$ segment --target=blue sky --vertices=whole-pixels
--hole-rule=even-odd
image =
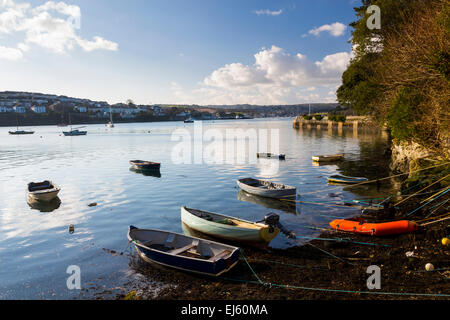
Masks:
[[[350,0],[271,1],[153,0],[87,0],[55,2],[28,0],[0,0],[0,91],[7,90],[35,91],[117,102],[122,102],[129,98],[138,103],[174,103],[223,104],[246,103],[265,104],[319,102],[335,102],[334,92],[340,83],[340,77],[351,56],[350,33],[349,23],[355,20],[353,8],[360,3]]]

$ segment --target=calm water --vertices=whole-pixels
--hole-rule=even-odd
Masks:
[[[279,162],[279,171],[272,174],[268,168],[272,160],[262,159],[256,164],[200,164],[182,165],[172,163],[172,149],[180,143],[170,139],[175,129],[192,127],[194,125],[175,122],[131,124],[118,124],[116,128],[107,130],[103,125],[90,125],[86,127],[88,135],[84,137],[63,137],[58,127],[35,127],[36,133],[31,136],[9,136],[7,132],[12,128],[0,128],[0,299],[26,298],[30,299],[87,298],[90,293],[68,290],[66,286],[67,275],[66,270],[69,265],[79,265],[82,272],[82,288],[97,286],[110,290],[136,277],[135,271],[130,269],[128,256],[110,255],[104,248],[121,252],[127,247],[126,231],[129,225],[182,232],[179,209],[182,205],[237,216],[254,221],[262,219],[267,212],[278,212],[283,224],[303,236],[318,236],[317,231],[305,227],[312,225],[326,227],[331,218],[354,216],[359,209],[299,204],[295,207],[281,205],[275,201],[265,201],[239,192],[235,180],[245,177],[267,178],[297,187],[303,201],[343,201],[366,197],[376,197],[393,189],[389,184],[378,190],[375,185],[349,189],[326,184],[328,176],[337,172],[371,178],[388,175],[387,166],[379,159],[386,146],[386,137],[379,133],[355,135],[351,130],[340,133],[314,129],[293,130],[292,119],[257,119],[250,120],[203,122],[203,129],[215,128],[222,132],[229,128],[280,129],[280,152],[287,154],[287,160]],[[62,189],[59,195],[61,202],[49,207],[30,207],[26,200],[26,185],[31,181],[48,180],[55,181]],[[161,176],[146,176],[130,171],[130,159],[144,159],[162,162]],[[346,160],[337,165],[314,166],[310,158],[313,154],[345,153]],[[285,248],[296,244],[279,235],[271,244],[272,248]],[[69,234],[68,227],[73,223],[76,232]],[[87,206],[94,201],[99,205],[93,207]],[[204,142],[210,146],[218,142]]]

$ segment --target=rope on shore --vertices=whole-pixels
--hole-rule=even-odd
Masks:
[[[427,205],[440,197],[444,195],[449,191],[450,191],[450,189],[447,189],[446,191],[442,193],[438,196],[434,198],[433,198],[424,204],[420,206],[414,210],[407,214],[407,216],[411,215]]]
[[[448,215],[449,213],[449,216],[445,217],[447,218],[443,218],[438,220],[433,221],[422,224],[421,225],[422,227],[428,225],[439,222],[447,220],[449,220],[450,218],[450,214],[449,212]]]
[[[445,163],[417,170],[411,171],[407,173],[403,173],[390,176],[382,178],[371,180],[366,181],[355,184],[348,185],[347,188],[352,187],[354,187],[366,184],[372,183],[389,179],[400,176],[407,175],[418,172],[438,167],[450,164],[450,161]],[[338,189],[340,188],[340,186],[331,189],[314,191],[315,192],[303,193],[302,194],[302,195],[306,195],[313,194],[321,192],[327,192],[331,190]]]
[[[404,202],[412,197],[418,193],[422,192],[422,191],[427,189],[439,182],[447,178],[448,177],[450,177],[450,173],[442,178],[436,181],[424,188],[404,199],[394,204],[394,206],[396,206]]]
[[[362,294],[387,295],[400,296],[413,296],[436,297],[450,297],[450,294],[432,293],[418,293],[396,292],[365,291],[349,290],[310,287],[291,285],[278,284],[269,282],[263,282],[253,269],[250,264],[245,257],[243,252],[241,250],[241,253],[253,275],[259,280],[257,281],[241,279],[237,279],[224,277],[217,277],[224,280],[246,283],[262,285],[266,287],[272,288],[293,289],[311,291],[332,292],[339,293]]]

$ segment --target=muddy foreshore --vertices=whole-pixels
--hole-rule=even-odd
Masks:
[[[134,285],[127,287],[127,293],[116,294],[116,299],[204,300],[291,299],[347,300],[364,299],[421,299],[450,299],[446,297],[413,295],[407,293],[434,294],[450,294],[450,246],[443,246],[441,239],[450,234],[450,220],[444,220],[424,227],[413,233],[387,237],[377,237],[358,235],[332,231],[323,231],[321,238],[340,238],[348,241],[328,241],[316,240],[285,250],[268,249],[264,250],[247,247],[243,247],[246,258],[262,282],[289,286],[281,287],[258,284],[256,278],[244,260],[240,261],[236,267],[219,279],[202,277],[149,265],[141,261],[133,251],[129,266],[144,277],[138,288]],[[420,200],[416,199],[394,214],[382,211],[367,213],[363,216],[367,221],[378,221],[405,219],[405,212],[417,207]],[[366,269],[372,265],[378,265],[381,270],[381,289],[368,290],[367,285],[368,274]],[[418,221],[427,217],[428,211],[415,213],[412,219]],[[434,265],[435,271],[426,271],[425,266],[428,262]],[[340,290],[353,292],[323,291],[312,288]],[[377,245],[356,244],[351,241],[370,243]],[[374,294],[377,292],[391,292],[399,294]],[[160,288],[155,295],[155,280]],[[414,253],[412,258],[405,254],[410,251]]]

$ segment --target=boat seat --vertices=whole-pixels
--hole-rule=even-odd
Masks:
[[[199,242],[197,241],[193,241],[192,243],[185,246],[181,248],[175,249],[170,251],[169,253],[176,255],[180,254],[181,253],[185,252],[193,248],[198,246]]]
[[[230,251],[229,250],[225,250],[220,253],[208,259],[208,261],[216,261],[228,255],[229,253],[230,255]]]

